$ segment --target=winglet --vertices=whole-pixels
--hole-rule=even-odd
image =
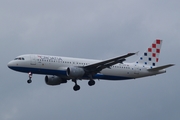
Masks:
[[[137,53],[129,53],[125,56],[129,57],[136,54]]]
[[[139,52],[140,51],[138,51],[134,54],[138,56]]]

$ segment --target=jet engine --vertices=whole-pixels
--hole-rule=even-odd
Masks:
[[[45,83],[48,85],[60,85],[62,83],[67,83],[67,80],[61,78],[57,76],[53,76],[51,75],[49,76],[45,76]]]
[[[81,78],[85,73],[84,69],[83,68],[75,67],[68,67],[66,73],[68,77],[75,78]]]

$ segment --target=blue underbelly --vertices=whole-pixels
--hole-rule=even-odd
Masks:
[[[37,68],[20,67],[11,67],[11,69],[12,69],[19,72],[29,73],[30,72],[34,74],[39,74],[50,75],[54,75],[67,77],[66,71],[60,70],[45,69]],[[131,77],[115,76],[109,75],[97,74],[93,76],[92,75],[93,79],[98,79],[113,80],[121,80],[132,79]],[[88,76],[87,77],[86,75],[81,78],[83,79],[89,79]]]

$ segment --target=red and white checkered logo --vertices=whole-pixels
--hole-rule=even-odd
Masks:
[[[152,66],[156,66],[156,64],[159,60],[159,56],[162,43],[162,40],[158,39],[157,38],[147,50],[146,53],[145,51],[142,57],[140,57],[140,60],[136,63],[139,63]]]

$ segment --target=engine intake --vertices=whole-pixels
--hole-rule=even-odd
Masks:
[[[66,73],[68,77],[75,78],[81,78],[85,73],[84,69],[83,68],[75,67],[68,67]]]

